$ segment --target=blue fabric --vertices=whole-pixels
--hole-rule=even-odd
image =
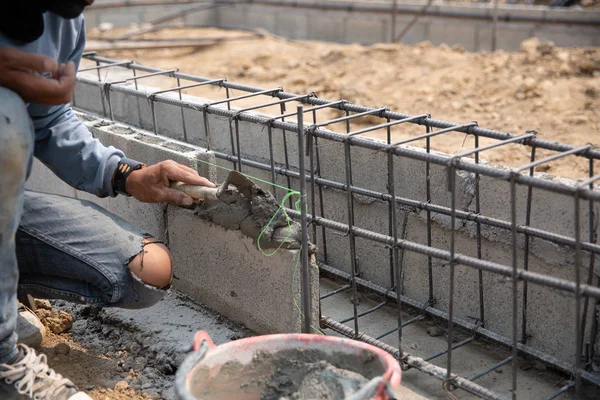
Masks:
[[[85,191],[101,197],[116,196],[112,188],[111,179],[117,164],[124,155],[119,149],[103,146],[76,117],[69,104],[58,106],[48,106],[36,104],[28,104],[27,109],[35,130],[35,156],[54,172],[61,179],[76,189]],[[44,15],[45,29],[43,35],[36,41],[23,45],[18,45],[0,33],[0,46],[10,46],[26,52],[45,55],[54,58],[60,63],[73,61],[78,68],[85,44],[85,24],[83,16],[68,20],[47,11]],[[5,107],[1,102],[0,107]]]

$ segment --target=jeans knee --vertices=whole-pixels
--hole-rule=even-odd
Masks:
[[[0,87],[0,124],[0,157],[2,168],[2,175],[6,178],[14,178],[15,182],[20,182],[25,177],[33,149],[34,135],[32,123],[27,111],[27,107],[19,95],[8,89]]]
[[[144,283],[156,287],[161,288],[170,286],[173,277],[172,272],[172,261],[170,253],[167,247],[161,243],[154,243],[152,238],[144,240],[143,248],[141,252],[134,257],[129,263],[129,268],[132,273]]]

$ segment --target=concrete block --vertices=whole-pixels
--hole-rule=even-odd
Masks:
[[[159,240],[167,242],[168,238],[165,222],[166,205],[162,204],[154,204],[142,203],[131,197],[118,196],[114,198],[100,198],[85,192],[77,191],[75,197],[82,200],[87,200],[95,203],[112,213],[122,218],[140,230],[142,233],[147,234]]]
[[[26,189],[72,197],[75,195],[75,189],[70,186],[58,178],[53,172],[37,159],[34,159],[30,175],[25,185]]]
[[[145,162],[150,165],[169,159],[197,170],[202,175],[213,181],[217,180],[214,155],[206,150],[174,141],[167,138],[146,133],[142,131],[116,123],[110,123],[94,118],[87,117],[85,123],[93,134],[105,145],[121,149],[128,157]],[[135,225],[144,231],[162,240],[166,240],[165,206],[161,204],[145,204],[133,199],[120,196],[113,198],[100,199],[83,192],[77,192],[77,197],[95,202],[110,211]]]
[[[281,250],[272,257],[266,257],[259,252],[252,240],[238,231],[229,231],[219,226],[207,222],[194,215],[192,211],[170,206],[168,212],[170,245],[173,256],[176,275],[180,278],[175,283],[176,288],[227,317],[242,323],[259,334],[297,332],[301,330],[301,314],[296,305],[302,304],[300,290],[300,270],[295,267],[299,255],[298,251]],[[311,268],[312,274],[312,287],[313,321],[318,321],[319,288],[317,267],[313,264]]]
[[[104,115],[104,111],[102,99],[103,98],[101,89],[97,87],[78,82],[75,88],[73,106],[99,115]],[[97,80],[97,76],[95,76],[90,73],[83,73],[79,75],[92,80]],[[106,112],[108,112],[108,108],[106,108]]]

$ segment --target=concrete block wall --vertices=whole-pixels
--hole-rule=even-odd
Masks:
[[[574,360],[574,296],[530,283],[528,291],[528,344],[564,360]],[[573,198],[552,194],[536,189],[533,193],[531,226],[573,238]],[[512,284],[508,279],[489,273],[484,273],[485,328],[507,336],[511,336]],[[569,280],[574,280],[574,254],[571,249],[538,239],[532,239],[529,257],[529,270]],[[351,150],[354,186],[382,192],[387,192],[387,154],[353,146]],[[356,243],[359,270],[363,278],[384,287],[391,287],[389,250],[380,244],[357,238]],[[425,163],[397,156],[394,160],[395,191],[397,196],[426,202]],[[458,265],[455,280],[455,316],[473,321],[479,316],[478,271]],[[428,261],[425,255],[404,251],[402,293],[417,300],[428,300]],[[487,216],[510,222],[509,183],[481,176],[480,181],[481,213]],[[388,235],[388,203],[355,194],[355,226]],[[269,160],[267,129],[262,125],[239,121],[242,157],[268,164]],[[511,266],[510,230],[482,226],[482,250],[484,259]],[[396,205],[398,235],[417,243],[426,244],[426,212]],[[344,149],[341,143],[319,140],[322,178],[344,183]],[[116,118],[125,123],[152,129],[149,108],[137,113],[137,98],[113,93],[111,98]],[[327,232],[327,263],[344,271],[350,272],[349,243],[346,236]],[[231,155],[230,120],[208,113],[211,149]],[[159,132],[174,139],[182,139],[182,121],[180,108],[158,103],[155,110],[162,115],[157,119]],[[347,223],[346,192],[327,188],[323,192],[324,217],[343,223]],[[447,312],[449,298],[448,265],[443,261],[433,259],[434,295],[438,308]],[[457,208],[475,213],[475,175],[459,171],[457,178]],[[178,142],[176,146],[205,146],[207,142],[202,111],[185,110],[186,125],[195,127],[187,131],[188,144]],[[476,258],[476,224],[457,220],[456,252]],[[443,167],[431,165],[431,187],[432,203],[449,207],[451,199],[447,187],[447,173]],[[432,238],[434,247],[445,249],[450,247],[449,216],[433,213]],[[97,89],[78,84],[76,96],[79,106],[101,114],[102,107],[98,100]],[[299,162],[296,132],[286,132],[290,168],[295,171]],[[272,129],[276,165],[284,168],[283,130]],[[527,188],[517,187],[517,221],[524,224],[527,198]],[[244,172],[271,182],[270,171],[244,167]],[[587,206],[581,205],[581,238],[588,237]],[[119,127],[112,140],[139,140],[123,131],[131,128]],[[218,300],[224,310],[233,309],[236,299],[231,296]],[[524,237],[519,234],[519,267],[523,267]],[[580,276],[587,276],[589,255],[585,252]],[[324,258],[322,231],[318,228],[319,258]],[[542,178],[572,185],[576,182],[541,174]],[[207,99],[185,96],[186,100],[201,105],[207,103]],[[216,157],[215,163],[229,169],[231,162]],[[219,168],[213,173],[219,181],[225,177],[226,171]],[[199,296],[191,281],[186,281],[186,290]],[[277,175],[276,183],[288,187],[287,178]],[[171,211],[166,213],[180,219],[184,213]],[[290,179],[290,188],[298,188],[297,179]],[[204,255],[200,247],[197,254],[217,259],[213,254]],[[165,146],[144,144],[146,149]],[[147,108],[147,100],[139,99],[140,104]],[[596,205],[596,213],[600,212],[600,205]],[[519,294],[519,309],[523,297]],[[519,283],[520,294],[524,286]]]
[[[238,231],[230,231],[197,217],[192,210],[161,204],[145,204],[128,197],[100,198],[74,189],[59,180],[51,171],[36,160],[27,185],[28,189],[64,195],[94,202],[135,225],[140,229],[168,243],[173,256],[176,278],[174,288],[187,294],[211,308],[261,334],[295,332],[301,332],[301,314],[300,271],[298,265],[298,251],[281,250],[271,257],[267,257],[260,253],[253,241]],[[218,181],[214,154],[200,147],[180,142],[164,137],[82,113],[77,116],[83,121],[95,137],[107,146],[113,146],[122,150],[131,158],[143,161],[149,165],[169,159],[191,167],[214,182]],[[318,302],[319,296],[318,269],[313,262],[311,289],[313,296],[313,320],[318,322]]]

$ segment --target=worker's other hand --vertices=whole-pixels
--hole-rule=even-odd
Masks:
[[[60,105],[70,102],[75,88],[76,76],[75,63],[60,64],[52,58],[42,55],[28,53],[9,47],[0,46],[0,86],[8,88],[20,95],[25,102],[29,102],[48,105]]]
[[[192,197],[180,191],[169,188],[171,181],[180,181],[187,184],[210,187],[212,188],[216,187],[213,183],[203,177],[199,176],[198,172],[193,169],[170,160],[167,160],[151,166],[134,171],[127,177],[125,190],[133,197],[143,202],[154,203],[160,203],[164,202],[187,206],[191,205],[193,201]]]

